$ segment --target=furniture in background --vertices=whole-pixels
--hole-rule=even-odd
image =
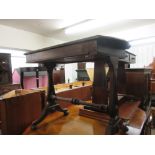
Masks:
[[[90,79],[86,69],[86,63],[78,63],[78,69],[76,70],[77,74],[77,81],[89,81]]]
[[[92,82],[90,81],[77,81],[77,82],[61,84],[54,85],[55,91],[58,96],[66,97],[69,96],[73,98],[78,98],[82,100],[91,100],[92,92]],[[35,88],[31,90],[35,90],[39,91],[37,90],[45,91],[47,97],[48,88],[47,87],[44,87],[40,88]],[[67,107],[71,105],[68,101],[67,103],[63,101],[60,102],[60,103],[62,107],[66,108]],[[84,82],[84,86],[83,84]],[[59,104],[59,101],[58,102]]]
[[[0,85],[0,95],[2,95],[12,90],[21,89],[21,88],[20,84],[2,84],[4,85]]]
[[[12,73],[11,58],[11,54],[5,53],[0,53],[0,95],[1,95],[8,92],[12,90],[19,89],[20,89],[20,84],[12,84]]]
[[[11,54],[5,53],[0,53],[0,85],[5,84],[11,84],[12,82],[12,74],[11,59]]]
[[[151,105],[150,94],[150,90],[151,82],[150,84],[151,75],[151,71],[153,71],[149,68],[134,68],[130,69],[126,69],[125,71],[126,75],[126,81],[124,86],[126,91],[122,92],[130,96],[134,96],[140,99],[141,101],[141,108],[146,110],[146,112],[148,108],[149,110]]]
[[[87,100],[85,101],[91,100],[92,92],[92,82],[88,81],[86,82],[85,80],[85,86],[82,86],[82,82],[81,81],[79,82],[74,82],[70,84],[72,84],[72,88],[70,88],[68,83],[66,84],[61,84],[55,85],[56,91],[57,96],[65,97],[69,96],[73,98],[78,98],[82,100]],[[28,127],[24,132],[24,134],[54,134],[58,133],[61,128],[63,128],[63,126],[61,126],[62,122],[62,117],[59,119],[58,119],[59,123],[59,127],[56,127],[52,125],[52,128],[51,127],[49,124],[49,122],[52,124],[53,124],[51,115],[49,115],[45,121],[41,123],[38,131],[35,131],[31,130],[31,126]],[[79,120],[78,123],[74,123],[72,120],[68,121],[66,120],[70,119],[65,117],[65,123],[68,124],[69,128],[69,130],[66,130],[66,134],[67,133],[73,134],[69,131],[71,130],[75,133],[72,129],[76,128],[77,126],[80,128]],[[68,102],[61,101],[57,101],[61,106],[63,108],[69,108],[69,110],[72,109],[72,104]],[[76,116],[80,118],[75,118],[75,120],[81,118],[78,116],[78,112],[77,110],[73,110],[74,112],[74,114],[70,116],[73,118],[75,114]],[[59,116],[57,117],[57,115],[54,115],[54,119],[55,118],[60,118],[58,117],[62,115],[62,113],[58,113]],[[47,88],[40,88],[38,89],[35,90],[42,90],[47,91]],[[87,129],[88,128],[85,128],[85,132]],[[73,127],[72,125],[73,122]],[[67,123],[68,122],[70,123]]]
[[[149,65],[149,66],[152,70],[151,79],[150,80],[151,84],[150,88],[151,100],[151,106],[152,120],[152,128],[155,128],[155,58],[153,58],[153,60]]]
[[[152,95],[154,96],[155,94],[155,58],[153,58],[153,61],[149,64],[148,68],[149,66],[152,70],[150,82],[151,80],[151,83],[150,90]]]
[[[28,89],[35,88],[43,87],[47,86],[47,73],[45,68],[43,67],[24,67],[16,69],[15,69],[13,73],[13,83],[20,83],[22,88],[24,89]],[[64,68],[59,68],[61,69],[57,70],[55,68],[53,76],[54,80],[54,84],[63,83],[65,82],[65,77]]]
[[[2,134],[11,135],[13,134],[14,135],[22,134],[25,129],[36,119],[38,118],[41,113],[42,110],[45,106],[45,93],[44,91],[24,90],[13,90],[1,96],[0,101],[0,116],[1,132]]]

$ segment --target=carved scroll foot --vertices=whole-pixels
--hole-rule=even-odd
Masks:
[[[117,117],[113,118],[111,118],[108,125],[106,132],[107,135],[113,135],[117,133],[118,133],[120,125],[121,119]]]
[[[47,116],[48,112],[48,108],[45,108],[40,116],[37,120],[32,123],[31,128],[32,130],[36,130],[37,129],[37,125],[42,121],[43,121],[46,116]]]
[[[64,114],[64,116],[67,116],[69,113],[67,109],[65,108],[66,109],[61,108],[59,104],[57,104],[50,106],[50,105],[46,107],[39,118],[40,119],[38,119],[32,123],[31,128],[32,130],[36,130],[37,129],[37,125],[44,120],[44,119],[49,113],[57,111],[65,113]]]
[[[128,130],[127,124],[129,123],[123,121],[123,120],[117,117],[118,118],[113,118],[111,119],[107,128],[106,133],[107,135],[111,135],[118,134],[118,133],[120,130],[123,134],[127,132]]]

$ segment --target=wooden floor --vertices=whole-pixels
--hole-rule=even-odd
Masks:
[[[101,135],[105,134],[105,131],[107,124],[101,121],[96,120],[89,118],[81,116],[79,116],[79,108],[83,108],[79,106],[70,106],[69,108],[69,112],[70,112],[68,116],[63,116],[63,113],[58,112],[52,113],[54,114],[49,114],[43,122],[39,124],[38,129],[34,131],[31,130],[30,127],[25,130],[24,134],[37,135],[43,135],[41,134],[48,135]]]
[[[72,105],[68,107],[69,113],[69,115],[65,116],[60,112],[55,112],[47,116],[44,121],[43,121],[38,125],[38,129],[37,130],[33,130],[32,131],[30,127],[27,128],[23,134],[30,135],[105,135],[109,120],[108,122],[105,118],[105,120],[98,120],[79,115],[79,109],[84,107]],[[135,114],[131,117],[129,125],[129,130],[126,134],[140,134],[141,131],[144,123],[146,119],[146,114],[141,109],[137,108],[136,109]],[[127,110],[124,109],[128,109],[132,106],[133,108],[137,102],[134,103],[134,102],[129,105],[129,103],[121,106],[119,112],[119,116],[122,118],[129,118],[130,115],[133,114],[133,110],[130,110],[130,114]]]

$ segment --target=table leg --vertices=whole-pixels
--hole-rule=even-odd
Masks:
[[[109,108],[108,112],[111,118],[109,123],[107,134],[113,134],[117,133],[120,125],[119,125],[120,120],[118,114],[118,105],[117,88],[117,75],[118,63],[118,59],[114,57],[115,58],[110,57],[112,58],[107,58],[107,61],[109,68],[110,85],[109,92],[109,105],[108,110]]]
[[[59,111],[64,113],[64,115],[68,115],[68,110],[66,109],[62,109],[59,104],[56,103],[55,99],[52,98],[52,95],[56,95],[55,92],[53,78],[53,69],[55,68],[55,64],[49,63],[45,63],[47,64],[44,64],[47,70],[48,78],[48,84],[47,99],[47,104],[43,111],[41,115],[37,120],[32,123],[31,129],[35,130],[36,128],[37,130],[37,125],[42,121],[43,121],[48,114],[52,112]]]

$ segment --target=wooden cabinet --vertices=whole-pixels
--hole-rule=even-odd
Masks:
[[[20,84],[12,84],[12,74],[11,59],[11,55],[6,53],[0,53],[0,95],[1,95],[8,92],[12,90],[20,89]]]
[[[150,83],[151,73],[151,69],[147,68],[134,68],[130,69],[126,69],[125,72],[125,77],[124,85],[120,85],[125,88],[121,89],[125,91],[120,93],[126,94],[128,96],[133,96],[141,100],[141,107],[146,110],[149,106],[150,108]]]
[[[45,98],[42,93],[41,91],[23,90],[14,90],[2,96],[1,100],[0,101],[0,112],[1,130],[2,134],[12,135],[12,134],[16,135],[18,134],[22,134],[26,127],[30,125],[33,121],[37,119],[41,113],[42,109],[43,107],[44,109],[44,102],[43,98]]]
[[[144,68],[138,69],[126,69],[126,85],[127,83],[126,88],[127,94],[133,95],[139,97],[147,97],[145,96],[149,95],[150,87],[151,69]]]
[[[21,67],[23,68],[18,68],[14,70],[13,77],[13,82],[16,83],[20,83],[21,87],[24,89],[30,89],[34,88],[43,87],[47,86],[47,81],[48,81],[47,77],[47,73],[46,68],[42,67]],[[60,68],[59,70],[54,70],[53,73],[54,84],[55,84],[65,83],[65,75],[64,68]]]
[[[65,83],[65,73],[64,68],[59,69],[61,70],[54,70],[53,73],[53,78],[55,86],[57,84]]]
[[[87,100],[91,100],[92,92],[92,86],[90,85],[86,85],[88,86],[84,86],[75,88],[62,91],[55,93],[58,95],[56,96],[65,97],[76,98],[87,101]],[[58,102],[61,106],[61,107],[65,108],[73,104],[66,102],[62,101],[58,101]]]
[[[78,63],[78,69],[76,70],[77,74],[77,80],[80,81],[89,81],[90,79],[87,72],[86,67],[86,63],[82,62],[80,63]]]
[[[11,55],[9,54],[4,53],[0,53],[0,85],[3,84],[8,84],[12,83],[12,74],[11,59]]]

